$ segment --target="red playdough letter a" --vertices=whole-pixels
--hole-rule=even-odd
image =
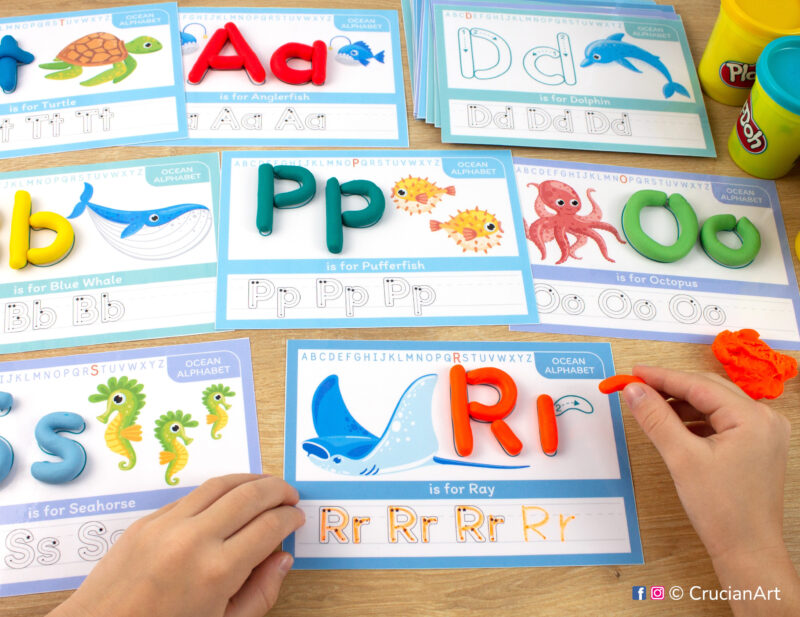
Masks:
[[[215,32],[199,56],[188,75],[187,80],[189,84],[196,85],[202,81],[209,69],[222,70],[239,70],[243,68],[252,82],[258,86],[266,82],[266,72],[258,58],[234,23],[229,23]],[[237,54],[233,55],[220,55],[222,50],[229,41]]]

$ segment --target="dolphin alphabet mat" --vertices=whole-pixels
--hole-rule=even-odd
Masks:
[[[232,340],[0,363],[0,597],[76,588],[131,523],[183,495],[210,477],[232,473],[261,473],[261,466],[249,340]]]
[[[140,160],[0,174],[0,186],[2,254],[10,258],[0,260],[0,353],[207,332],[214,330],[215,302],[217,201],[219,193],[219,165],[216,153],[190,156]]]
[[[459,4],[446,0],[432,2],[435,33],[435,61],[442,140],[447,143],[468,143],[657,153],[714,157],[714,146],[700,88],[682,22],[673,14],[650,11],[644,16],[620,14],[578,13],[578,7],[561,8],[516,3],[500,5],[478,1]]]
[[[293,340],[288,341],[284,478],[298,488],[307,523],[283,544],[294,555],[296,567],[308,569],[362,569],[539,566],[641,563],[643,559],[629,463],[618,396],[600,394],[597,383],[615,373],[608,343],[508,343]]]

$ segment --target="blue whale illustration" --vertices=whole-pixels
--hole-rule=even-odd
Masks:
[[[191,203],[175,205],[163,208],[149,210],[135,211],[118,210],[94,204],[90,202],[94,190],[92,185],[85,182],[83,192],[68,219],[73,219],[81,215],[87,207],[100,217],[111,222],[126,225],[119,238],[127,238],[135,234],[144,227],[160,227],[193,210],[209,210],[206,206]]]
[[[333,473],[358,476],[369,476],[402,471],[434,463],[498,469],[516,469],[528,467],[528,465],[514,466],[493,465],[441,458],[435,455],[439,448],[432,421],[431,404],[437,376],[430,374],[418,378],[405,390],[380,437],[371,433],[353,418],[343,400],[337,375],[329,375],[318,385],[312,400],[312,419],[317,436],[303,442],[302,447],[314,464]]]
[[[658,57],[635,45],[621,41],[625,33],[615,33],[606,38],[590,43],[585,50],[585,57],[580,66],[585,67],[595,64],[604,64],[615,62],[630,70],[639,73],[643,72],[632,64],[628,58],[645,62],[663,74],[667,81],[663,88],[664,98],[670,98],[676,93],[689,97],[689,93],[685,87],[673,81],[667,68]]]

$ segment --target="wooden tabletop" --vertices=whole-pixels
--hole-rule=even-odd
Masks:
[[[727,603],[694,601],[634,602],[631,598],[632,585],[693,586],[716,590],[718,584],[705,550],[688,521],[663,462],[630,415],[623,411],[645,559],[644,566],[624,566],[397,571],[299,571],[290,573],[271,617],[365,616],[476,617],[486,615],[668,615],[731,615]],[[282,474],[285,341],[294,338],[499,341],[598,341],[592,337],[509,332],[507,327],[478,327],[321,330],[254,330],[157,340],[155,345],[176,344],[247,336],[251,339],[264,471]],[[727,137],[739,110],[705,99],[718,156],[716,159],[520,148],[512,149],[519,156],[737,176],[743,175],[727,154]],[[635,362],[654,363],[678,369],[724,373],[707,346],[664,342],[611,339],[617,370],[626,373]],[[785,537],[795,563],[800,563],[800,411],[800,379],[793,379],[773,406],[788,416],[794,427],[786,486]],[[118,147],[0,161],[0,172],[191,153],[215,149]],[[672,0],[684,23],[694,59],[698,62],[715,20],[719,3],[714,0]],[[132,2],[109,0],[75,0],[69,3],[55,3],[51,0],[3,0],[0,4],[0,17],[128,5]],[[69,591],[0,599],[0,616],[30,617],[43,615],[68,596]],[[788,176],[776,182],[790,240],[800,231],[800,165]],[[440,131],[412,118],[409,105],[409,128],[412,148],[470,148],[440,144]],[[141,347],[152,343],[146,341],[7,355],[2,360],[9,360]],[[332,8],[363,7],[400,10],[400,0],[312,0],[311,5]],[[191,0],[187,5],[265,6],[248,0]],[[308,6],[296,1],[276,0],[270,6]],[[409,102],[411,94],[406,66],[406,89]]]

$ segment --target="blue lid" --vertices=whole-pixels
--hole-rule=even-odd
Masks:
[[[765,47],[757,62],[756,69],[757,78],[761,86],[775,102],[795,114],[800,115],[800,36],[786,36],[774,40]]]

